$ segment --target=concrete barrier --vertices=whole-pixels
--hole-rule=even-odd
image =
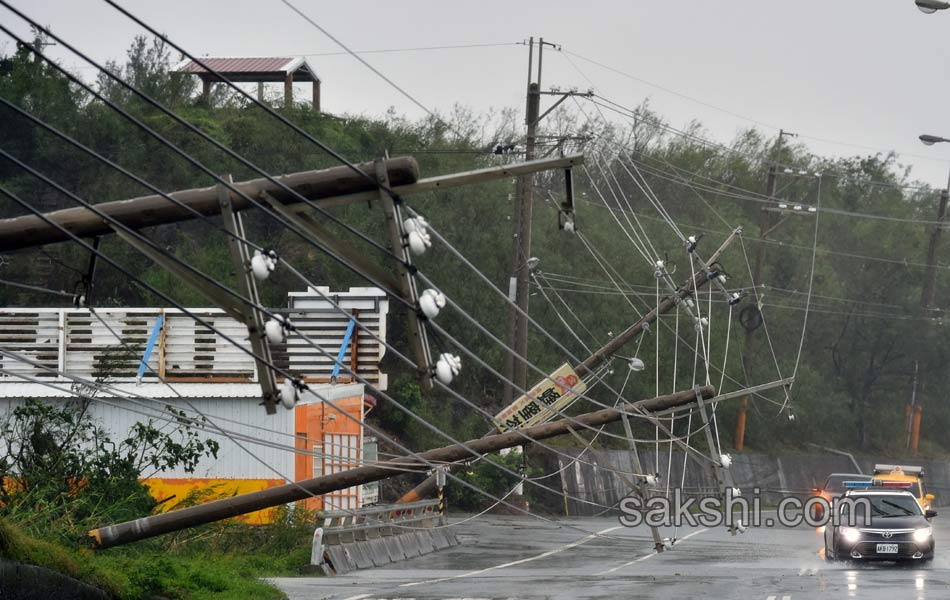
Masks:
[[[446,528],[444,516],[437,511],[438,500],[392,505],[387,505],[349,511],[330,511],[324,514],[323,524],[314,532],[311,565],[320,567],[326,575],[340,575],[355,570],[382,566],[396,562],[429,554],[458,544],[457,537]]]

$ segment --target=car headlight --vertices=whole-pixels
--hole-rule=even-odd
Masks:
[[[850,543],[856,543],[860,538],[860,533],[858,529],[850,527],[843,527],[840,529],[840,533],[844,540]]]
[[[928,527],[926,528],[922,528],[915,530],[913,534],[913,538],[915,542],[925,542],[931,537],[932,533],[932,528]]]

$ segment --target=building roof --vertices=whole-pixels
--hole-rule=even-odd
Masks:
[[[200,399],[250,399],[260,403],[261,385],[254,383],[239,384],[235,383],[175,383],[168,385],[160,383],[146,383],[142,384],[111,382],[101,384],[108,387],[96,396],[101,399],[112,401],[127,398],[173,399],[177,398]],[[33,398],[38,399],[63,398],[72,398],[76,394],[71,390],[71,381],[51,380],[47,384],[28,382],[10,382],[0,381],[0,400]],[[308,384],[309,390],[303,392],[298,403],[302,405],[322,402],[327,399],[332,402],[346,398],[362,396],[364,385],[357,383],[348,384]],[[0,406],[0,413],[4,412]]]
[[[282,57],[203,57],[198,60],[210,69],[232,81],[284,81],[288,73],[293,73],[294,81],[301,82],[321,81],[317,75],[304,58]],[[172,69],[177,72],[193,74],[203,78],[213,78],[206,69],[191,59],[182,61]]]

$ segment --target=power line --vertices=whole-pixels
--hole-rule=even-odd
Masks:
[[[409,93],[360,56],[360,54],[352,50],[337,38],[288,0],[279,0],[287,7],[342,48],[345,52],[353,57],[405,97],[431,117],[439,121],[445,123],[435,113]],[[104,0],[107,2],[114,5],[113,0]]]
[[[566,55],[572,56],[627,78],[649,86],[667,93],[748,122],[776,131],[780,128],[707,102],[653,82],[585,56],[562,48],[561,52]],[[834,145],[870,150],[880,154],[888,152],[875,147],[847,142],[833,140],[825,138],[801,134],[800,137]],[[909,153],[901,153],[902,155],[935,162],[947,163],[947,161],[929,156],[920,155]]]
[[[300,56],[313,57],[320,57],[350,55],[378,54],[412,52],[441,50],[464,49],[519,46],[525,45],[524,41],[516,42],[480,43],[411,47],[381,49],[363,50],[349,50],[333,52],[316,52],[299,54]],[[338,41],[328,34],[324,33],[340,46],[343,46]]]

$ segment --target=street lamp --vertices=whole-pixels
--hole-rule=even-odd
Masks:
[[[950,141],[950,139],[945,138],[938,136],[924,134],[919,136],[920,141],[924,144],[930,146],[942,142],[946,142]]]
[[[919,10],[927,14],[931,14],[939,10],[945,10],[950,8],[950,3],[938,0],[915,0],[915,3]]]

